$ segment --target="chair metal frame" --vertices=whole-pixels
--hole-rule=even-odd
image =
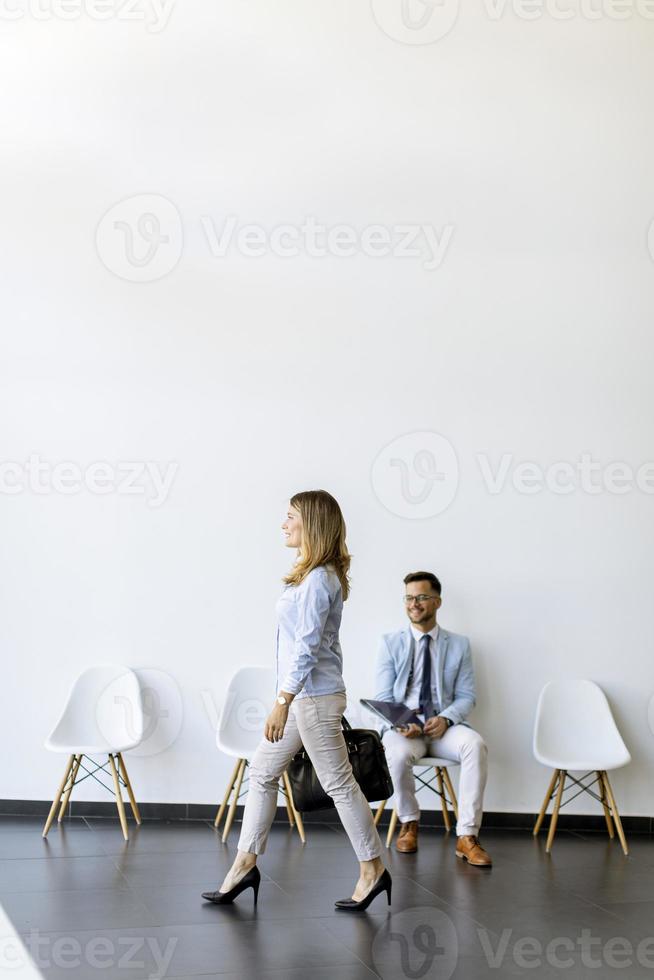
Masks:
[[[458,819],[458,803],[455,791],[450,778],[448,767],[424,765],[423,760],[418,760],[412,764],[414,778],[420,784],[415,792],[419,792],[424,788],[431,789],[440,799],[444,824],[447,832],[451,832],[452,824],[448,808],[449,803],[457,821]],[[396,808],[394,807],[391,816],[386,841],[386,847],[390,849],[397,823],[398,817]],[[375,825],[378,825],[388,800],[383,800],[379,805],[374,818]],[[426,779],[427,772],[433,768],[434,772]],[[423,770],[416,773],[416,769]]]

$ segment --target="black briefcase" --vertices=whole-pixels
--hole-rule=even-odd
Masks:
[[[366,798],[370,802],[388,799],[393,793],[393,787],[382,742],[378,732],[374,730],[352,728],[343,716],[342,722],[345,741],[354,776]],[[312,763],[304,748],[298,751],[289,764],[288,771],[295,808],[300,812],[307,812],[335,807],[334,802],[325,792],[317,776]]]

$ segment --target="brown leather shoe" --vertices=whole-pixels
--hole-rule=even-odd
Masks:
[[[465,860],[472,865],[482,867],[492,867],[492,861],[489,855],[480,844],[477,836],[468,835],[457,837],[456,854],[457,857]]]
[[[412,853],[417,851],[418,847],[418,821],[409,821],[400,825],[400,829],[396,844],[396,848],[399,852],[406,853]]]

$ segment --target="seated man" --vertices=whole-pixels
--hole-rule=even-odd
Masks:
[[[456,855],[477,866],[487,867],[492,864],[490,857],[480,844],[478,838],[483,812],[483,796],[487,775],[487,748],[481,736],[465,723],[465,719],[475,704],[475,686],[469,641],[466,637],[444,630],[437,625],[436,614],[441,605],[441,583],[431,572],[415,572],[404,577],[405,591],[404,599],[410,626],[383,636],[377,669],[377,700],[402,703],[417,713],[425,730],[414,724],[398,730],[382,726],[384,747],[395,790],[395,805],[401,827],[396,845],[398,852],[409,853],[417,850],[419,812],[411,763],[428,754],[460,762],[460,771]]]

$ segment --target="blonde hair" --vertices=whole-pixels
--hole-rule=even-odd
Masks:
[[[299,585],[313,569],[320,566],[331,565],[340,580],[344,601],[348,597],[350,589],[348,574],[351,560],[346,544],[346,527],[339,504],[332,495],[322,489],[297,493],[291,497],[290,503],[301,515],[303,527],[300,554],[297,562],[284,580],[286,584]]]

